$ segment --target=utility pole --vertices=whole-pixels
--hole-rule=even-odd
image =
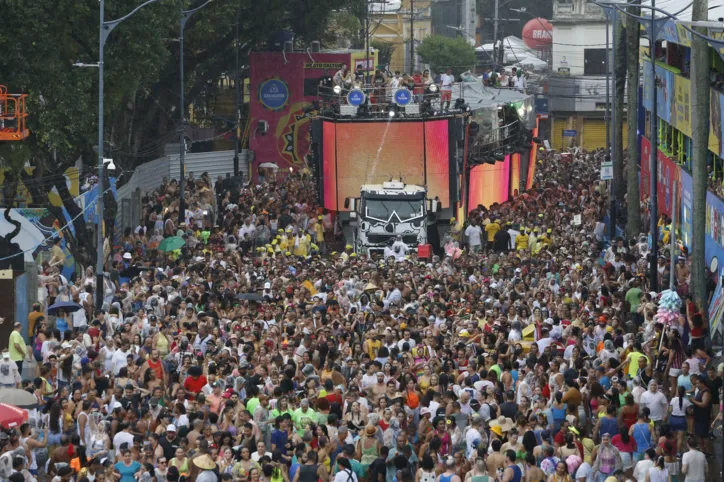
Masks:
[[[640,210],[640,200],[638,164],[639,155],[638,148],[637,121],[636,114],[638,110],[639,82],[639,55],[627,55],[626,66],[627,72],[628,130],[628,159],[626,175],[627,181],[626,187],[627,191],[627,220],[626,225],[628,238],[638,237],[642,230]],[[636,18],[630,15],[640,15],[640,8],[628,7],[628,14],[626,18],[626,38],[627,52],[638,52],[640,41],[640,26]],[[640,0],[633,0],[633,3],[640,3]]]
[[[411,67],[410,72],[414,73],[415,68],[414,45],[414,0],[410,0],[410,57]]]
[[[499,0],[495,0],[494,7],[493,32],[493,57],[495,62],[498,62],[498,46],[497,42],[498,38],[499,9]]]
[[[365,20],[366,24],[365,47],[366,56],[365,75],[365,84],[368,85],[370,84],[369,71],[369,66],[370,58],[369,54],[370,46],[370,21],[369,14],[370,4],[369,0],[365,0],[366,11]],[[368,101],[366,96],[365,101],[365,105]]]
[[[625,188],[626,180],[624,176],[624,157],[623,132],[627,52],[625,39],[626,33],[623,27],[620,11],[614,7],[613,18],[613,73],[614,79],[613,88],[614,104],[613,127],[614,132],[612,149],[613,157],[613,200],[612,205],[615,224],[621,218],[620,209],[626,194]]]
[[[615,8],[610,9],[613,39],[611,55],[612,53],[613,62],[609,61],[610,73],[612,76],[612,87],[613,93],[611,105],[611,113],[610,122],[611,124],[610,153],[614,166],[622,160],[616,158],[617,153],[615,149],[617,142],[617,132],[616,128],[617,122],[617,105],[618,101],[617,94],[616,56],[617,44],[617,12]],[[615,166],[614,169],[614,178],[610,183],[610,205],[609,209],[610,223],[610,237],[612,245],[616,236],[616,191]],[[607,52],[607,59],[609,56],[609,52]]]
[[[706,285],[705,240],[705,229],[707,182],[707,163],[709,127],[710,117],[710,98],[709,75],[711,67],[711,59],[707,42],[696,35],[692,35],[691,66],[691,104],[696,107],[696,111],[692,118],[693,166],[692,170],[693,192],[692,204],[694,217],[692,243],[692,285],[694,297],[698,307],[703,313],[708,313]],[[694,22],[708,20],[708,0],[693,0],[692,18]],[[693,29],[707,36],[706,28],[697,27]]]
[[[240,111],[241,99],[240,82],[241,78],[239,60],[239,21],[240,9],[237,8],[236,16],[235,35],[235,95],[236,99],[235,103],[236,131],[236,138],[233,163],[233,169],[235,177],[239,176],[239,170],[240,136]]]
[[[185,87],[184,80],[184,34],[185,26],[190,16],[207,5],[214,0],[208,0],[198,7],[188,10],[183,10],[183,3],[180,3],[180,36],[179,38],[180,48],[180,127],[179,140],[180,146],[180,184],[179,182],[180,193],[179,214],[178,221],[179,225],[185,221],[185,146],[185,123],[186,125],[185,110],[184,91]]]
[[[658,273],[657,269],[658,249],[658,228],[657,167],[658,133],[657,94],[655,61],[656,57],[656,32],[657,28],[655,18],[655,14],[656,0],[651,0],[651,14],[649,38],[649,47],[651,78],[649,88],[651,93],[650,132],[650,139],[651,149],[649,161],[649,169],[650,177],[649,181],[650,197],[650,231],[652,242],[650,257],[650,270],[649,275],[650,289],[654,291],[658,291],[658,285],[657,281]]]
[[[122,22],[136,14],[139,10],[159,0],[148,0],[135,8],[129,13],[118,19],[110,21],[105,21],[105,0],[100,0],[99,37],[99,60],[98,64],[99,74],[98,134],[98,193],[96,202],[98,225],[96,229],[97,238],[96,277],[96,309],[100,309],[103,303],[104,293],[104,264],[105,260],[104,249],[104,235],[103,231],[104,221],[104,147],[104,52],[105,44],[112,30]]]
[[[611,98],[610,96],[611,62],[609,53],[610,49],[610,17],[613,13],[613,8],[609,7],[604,7],[605,18],[606,52],[605,61],[606,81],[606,100],[605,117],[606,139],[605,161],[610,163],[612,148],[611,135],[612,131],[611,124]],[[609,219],[609,237],[612,244],[615,234],[615,221],[613,217],[613,212],[610,212]],[[608,180],[609,194],[610,199],[613,200],[613,188],[612,183]]]

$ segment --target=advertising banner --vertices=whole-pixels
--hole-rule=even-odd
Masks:
[[[679,182],[679,166],[660,151],[657,152],[657,184],[658,206],[658,213],[671,216],[673,204],[673,187],[674,183]],[[649,182],[650,177],[649,164],[649,158],[651,150],[651,145],[649,139],[642,136],[641,141],[641,160],[640,191],[643,200],[649,197]],[[682,191],[678,189],[679,194]]]
[[[255,52],[250,55],[250,109],[251,117],[249,139],[249,148],[255,152],[255,164],[266,162],[276,163],[282,170],[303,168],[306,164],[306,157],[310,150],[310,131],[312,112],[305,112],[305,108],[317,99],[317,90],[322,78],[333,76],[344,64],[351,68],[362,61],[360,56],[364,57],[364,52],[314,53],[312,60],[306,52],[285,53],[285,59],[282,52]],[[376,55],[370,55],[370,65],[376,63]]]
[[[691,242],[693,234],[692,228],[693,214],[693,185],[691,176],[685,170],[680,170],[681,201],[680,228],[683,244],[691,249]]]
[[[675,91],[674,73],[658,65],[656,66],[657,88],[657,92],[656,96],[658,116],[667,122],[671,124],[672,114],[672,104],[676,105],[671,101]],[[651,69],[649,61],[644,61],[644,95],[643,104],[646,109],[651,110],[652,100],[652,93],[650,88],[651,82]],[[675,110],[672,117],[676,117]]]

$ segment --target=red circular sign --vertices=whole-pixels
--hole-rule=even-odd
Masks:
[[[522,33],[522,37],[526,45],[530,48],[539,50],[549,48],[552,44],[552,25],[545,18],[538,17],[527,22],[523,28]]]

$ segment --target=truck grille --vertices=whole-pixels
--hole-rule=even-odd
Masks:
[[[396,235],[371,234],[367,236],[370,244],[385,244],[391,239],[395,240]],[[407,235],[403,236],[403,242],[408,245],[418,245],[418,240],[417,235]]]

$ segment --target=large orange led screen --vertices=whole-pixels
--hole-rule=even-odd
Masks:
[[[439,197],[444,207],[450,206],[450,182],[448,120],[441,119],[432,121],[323,122],[323,164],[324,206],[328,209],[337,211],[344,210],[344,202],[346,197],[359,197],[362,184],[377,184],[402,177],[403,182],[408,184],[427,185],[429,198]]]
[[[468,209],[471,210],[476,208],[478,204],[488,207],[495,203],[502,203],[508,200],[510,180],[510,169],[511,157],[507,154],[504,161],[493,164],[481,164],[476,166],[470,171],[469,186]]]

